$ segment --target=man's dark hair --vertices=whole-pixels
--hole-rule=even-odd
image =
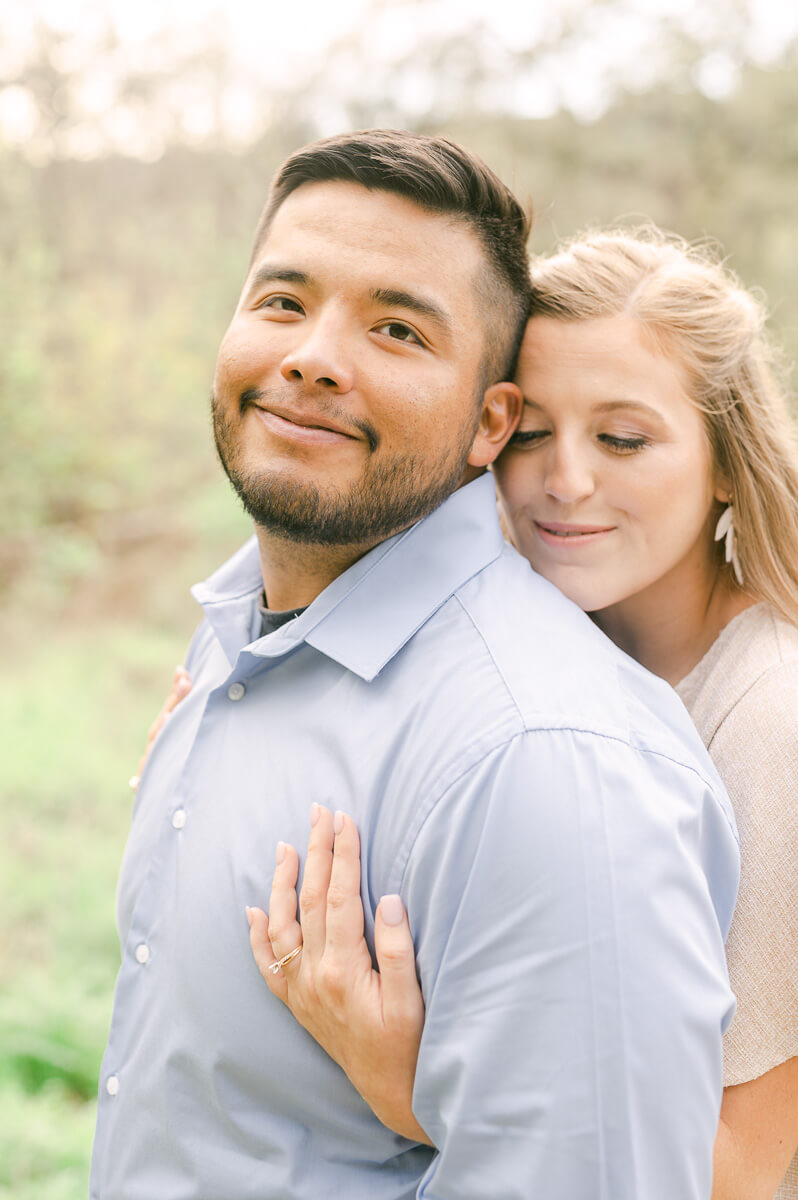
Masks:
[[[338,181],[358,183],[366,188],[397,194],[430,211],[450,215],[470,226],[482,245],[488,264],[477,283],[480,306],[484,310],[487,346],[483,361],[483,387],[512,377],[529,310],[531,291],[526,245],[530,221],[515,196],[481,160],[449,139],[396,130],[371,130],[344,134],[307,145],[291,155],[278,170],[255,235],[253,260],[278,209],[291,193],[306,183]]]

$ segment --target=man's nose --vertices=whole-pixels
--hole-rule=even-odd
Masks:
[[[581,453],[575,448],[561,445],[552,446],[547,455],[544,484],[546,493],[563,504],[573,504],[590,496],[595,491],[595,479],[588,455]]]
[[[318,386],[342,395],[350,391],[354,383],[354,370],[351,353],[347,350],[347,339],[339,323],[330,319],[320,319],[304,326],[296,344],[283,360],[280,368],[282,376],[289,381],[302,381],[308,386]]]

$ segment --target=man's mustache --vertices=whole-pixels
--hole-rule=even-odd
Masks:
[[[321,423],[326,417],[342,426],[357,430],[366,440],[372,453],[376,450],[380,441],[379,433],[370,423],[354,417],[346,409],[330,404],[328,396],[298,391],[294,386],[285,388],[259,389],[252,388],[243,390],[239,398],[239,411],[242,416],[248,408],[254,405],[268,408],[270,403],[300,412],[303,417],[318,415]]]

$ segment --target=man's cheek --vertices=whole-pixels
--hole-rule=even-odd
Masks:
[[[223,340],[218,354],[215,373],[215,387],[218,394],[237,388],[239,392],[249,387],[257,386],[257,381],[259,362],[248,339],[244,336],[243,332],[231,327]]]

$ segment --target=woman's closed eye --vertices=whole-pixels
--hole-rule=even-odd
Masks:
[[[550,435],[550,431],[543,429],[537,430],[519,430],[515,432],[509,440],[509,445],[522,446],[529,446],[537,444],[541,442]]]
[[[630,454],[638,452],[650,444],[649,439],[641,435],[637,435],[625,437],[612,434],[601,434],[598,439],[609,449],[615,453],[622,454]]]
[[[623,436],[609,433],[602,433],[597,435],[598,442],[613,453],[623,455],[636,453],[650,444],[650,440],[642,435]],[[510,439],[509,445],[533,448],[541,444],[551,436],[551,431],[544,429],[535,430],[517,430]]]

